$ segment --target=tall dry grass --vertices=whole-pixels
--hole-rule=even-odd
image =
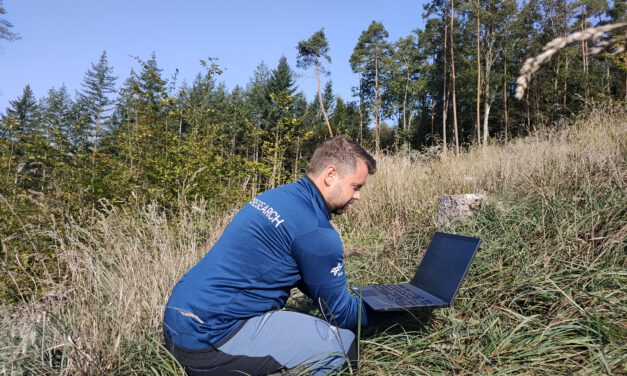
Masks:
[[[350,283],[408,280],[435,229],[481,236],[484,241],[453,308],[438,310],[428,322],[411,320],[363,338],[361,374],[488,374],[625,373],[626,342],[625,241],[627,234],[627,109],[605,106],[558,130],[547,130],[503,146],[493,145],[454,157],[437,152],[380,158],[378,173],[371,177],[364,191],[364,199],[336,223],[345,241]],[[65,280],[52,289],[46,300],[13,306],[0,305],[0,373],[74,375],[113,374],[181,374],[181,370],[161,347],[161,321],[164,303],[177,279],[206,252],[234,213],[212,213],[202,203],[180,203],[179,215],[170,217],[155,206],[111,210],[94,215],[90,223],[70,223],[52,230],[65,271]],[[476,219],[441,229],[435,226],[437,199],[443,193],[487,192],[489,198]]]
[[[485,192],[489,197],[475,221],[456,224],[445,230],[483,237],[483,244],[453,309],[439,310],[428,324],[412,328],[396,327],[363,342],[362,374],[625,374],[627,307],[626,285],[627,192],[627,116],[624,107],[596,109],[570,125],[563,124],[560,130],[546,130],[504,146],[494,146],[470,151],[459,158],[444,156],[434,162],[408,163],[409,157],[382,158],[380,173],[368,185],[364,200],[341,226],[357,253],[349,272],[358,283],[408,280],[433,232],[440,229],[435,226],[437,198],[442,193]]]
[[[64,281],[50,291],[44,303],[33,303],[18,307],[4,307],[4,331],[0,336],[8,345],[0,351],[0,359],[6,362],[2,367],[11,371],[24,371],[40,374],[58,374],[59,369],[66,374],[124,374],[149,369],[155,364],[159,368],[168,363],[173,371],[176,366],[160,348],[160,328],[164,304],[171,289],[182,274],[201,258],[231,218],[231,213],[213,213],[201,202],[192,204],[180,203],[181,210],[173,220],[158,207],[150,206],[132,209],[113,209],[96,214],[90,223],[70,223],[54,231],[59,257],[66,272]]]
[[[421,226],[433,227],[435,223],[437,200],[441,194],[484,192],[497,199],[499,194],[514,191],[524,186],[530,189],[557,188],[563,185],[574,185],[590,182],[602,173],[607,179],[597,187],[624,190],[627,185],[625,177],[625,155],[627,148],[627,121],[624,108],[607,106],[590,112],[572,124],[561,123],[554,128],[546,128],[527,138],[517,139],[506,145],[490,145],[484,148],[471,149],[461,157],[438,153],[434,155],[417,154],[379,158],[377,173],[371,177],[364,191],[364,198],[341,224],[350,229],[346,235],[357,236],[367,234],[376,229],[385,229],[385,233],[401,231],[397,225],[410,226],[418,220]]]

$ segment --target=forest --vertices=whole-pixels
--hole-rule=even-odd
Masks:
[[[328,53],[334,42],[327,40],[323,27],[306,40],[293,42],[299,53],[295,68],[283,56],[275,68],[260,63],[246,86],[228,90],[220,78],[219,56],[200,60],[200,71],[191,83],[177,81],[177,72],[162,72],[156,55],[137,59],[127,78],[114,77],[105,51],[84,75],[81,89],[72,95],[66,87],[51,88],[43,98],[36,98],[28,84],[0,117],[0,201],[3,274],[16,269],[16,264],[33,273],[55,256],[49,239],[37,231],[70,216],[136,201],[153,202],[169,207],[179,199],[205,198],[217,209],[227,208],[267,189],[301,177],[313,148],[326,138],[343,133],[378,153],[403,153],[433,149],[454,153],[492,143],[506,143],[576,114],[595,102],[627,101],[627,65],[624,54],[613,54],[609,50],[591,57],[592,40],[568,45],[534,77],[522,100],[515,100],[516,79],[523,61],[541,52],[543,45],[557,37],[602,24],[626,21],[625,1],[506,1],[433,1],[424,6],[425,27],[392,42],[383,24],[373,21],[356,42],[350,60],[351,69],[360,76],[353,89],[353,98],[337,97],[325,73],[333,69]],[[319,90],[311,101],[295,86],[295,74],[305,71],[315,72]],[[0,295],[17,297],[5,274]]]
[[[177,81],[178,72],[162,72],[156,55],[136,59],[136,65],[125,79],[114,77],[105,51],[84,75],[81,89],[72,95],[66,87],[51,88],[43,98],[36,98],[28,85],[0,116],[0,217],[1,259],[3,263],[0,295],[11,300],[35,294],[34,289],[17,290],[55,263],[54,243],[45,233],[52,226],[61,226],[69,218],[82,218],[92,211],[131,204],[156,202],[166,209],[176,207],[179,200],[205,199],[215,211],[227,209],[266,189],[300,178],[315,146],[332,135],[344,134],[379,154],[398,154],[436,150],[455,154],[491,144],[504,144],[573,117],[596,103],[627,101],[627,56],[606,51],[591,56],[592,40],[569,44],[535,75],[521,101],[514,98],[518,71],[526,59],[542,52],[542,46],[554,38],[602,24],[624,22],[627,18],[625,1],[500,1],[433,1],[424,6],[425,27],[395,41],[389,40],[385,26],[374,20],[355,42],[349,65],[359,76],[350,99],[337,97],[325,73],[333,70],[328,53],[333,44],[321,29],[306,40],[293,42],[299,54],[295,68],[283,56],[275,68],[260,63],[247,85],[228,90],[220,78],[219,56],[199,61],[200,71],[191,83]],[[295,84],[295,75],[306,70],[315,73],[319,89],[310,102]],[[12,39],[7,28],[3,39]]]
[[[626,1],[484,0],[426,2],[422,15],[425,27],[393,41],[381,22],[373,21],[355,42],[349,64],[358,77],[349,99],[337,95],[328,74],[334,68],[323,24],[305,40],[293,40],[299,55],[294,63],[281,56],[276,67],[259,64],[245,87],[226,88],[219,55],[204,58],[192,83],[179,79],[180,71],[166,72],[160,68],[157,54],[135,58],[135,65],[126,77],[115,77],[105,50],[83,75],[81,88],[73,94],[66,86],[54,87],[39,99],[28,84],[0,116],[0,374],[152,374],[179,375],[184,372],[160,343],[163,305],[176,280],[205,254],[239,206],[264,190],[301,178],[315,146],[329,137],[342,134],[362,144],[376,156],[379,168],[363,191],[366,198],[344,217],[333,220],[344,241],[349,284],[398,282],[415,270],[415,259],[435,230],[483,237],[482,247],[453,307],[439,310],[432,321],[417,320],[360,338],[360,374],[625,374],[625,242],[627,238],[627,143],[627,53],[625,49],[627,13]],[[474,220],[441,228],[434,220],[438,197],[445,193],[485,192],[489,197]],[[20,38],[13,32],[0,0],[0,43]],[[317,80],[316,93],[305,93],[296,86],[296,76],[306,72]],[[618,26],[593,38],[584,32],[612,24]],[[288,308],[308,311],[307,303],[292,297]],[[557,38],[563,43],[549,51],[542,47]]]

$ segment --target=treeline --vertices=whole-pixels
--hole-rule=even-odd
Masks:
[[[451,1],[430,1],[424,8],[425,28],[392,42],[383,24],[374,21],[359,37],[349,63],[359,78],[352,98],[338,98],[324,73],[333,69],[328,53],[332,45],[322,30],[295,44],[299,51],[296,70],[282,57],[275,68],[260,63],[246,87],[227,88],[219,79],[222,71],[215,57],[201,61],[201,71],[191,83],[179,83],[178,72],[163,73],[154,54],[146,60],[137,57],[137,65],[123,82],[114,76],[105,51],[84,75],[82,88],[72,96],[64,86],[53,88],[42,98],[36,98],[29,86],[8,107],[0,120],[0,220],[1,254],[6,274],[1,277],[2,288],[17,297],[16,286],[29,281],[29,274],[45,271],[54,260],[54,242],[44,235],[49,225],[62,225],[65,217],[103,206],[155,200],[167,207],[179,199],[204,198],[220,210],[266,189],[300,177],[313,150],[324,138],[342,133],[374,150],[390,153],[436,146],[457,153],[462,147],[507,141],[577,112],[592,100],[626,100],[627,88],[625,54],[590,57],[588,41],[568,47],[537,74],[522,101],[513,100],[517,72],[524,60],[541,52],[542,46],[553,38],[599,24],[626,21],[627,7],[624,1],[607,2],[602,0],[561,1],[543,0],[471,1],[455,2]],[[315,72],[319,90],[310,102],[294,83],[298,69]]]

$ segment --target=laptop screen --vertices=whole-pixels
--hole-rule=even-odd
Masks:
[[[454,297],[463,279],[479,245],[480,239],[476,238],[440,233],[436,232],[411,283],[416,286],[449,303]]]

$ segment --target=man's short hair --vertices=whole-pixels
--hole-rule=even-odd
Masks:
[[[314,152],[309,164],[307,173],[313,175],[317,175],[329,165],[335,165],[338,170],[338,173],[343,174],[349,171],[354,171],[357,167],[357,160],[359,159],[365,162],[367,166],[369,175],[376,173],[376,161],[361,145],[342,136],[337,136],[322,143]]]

